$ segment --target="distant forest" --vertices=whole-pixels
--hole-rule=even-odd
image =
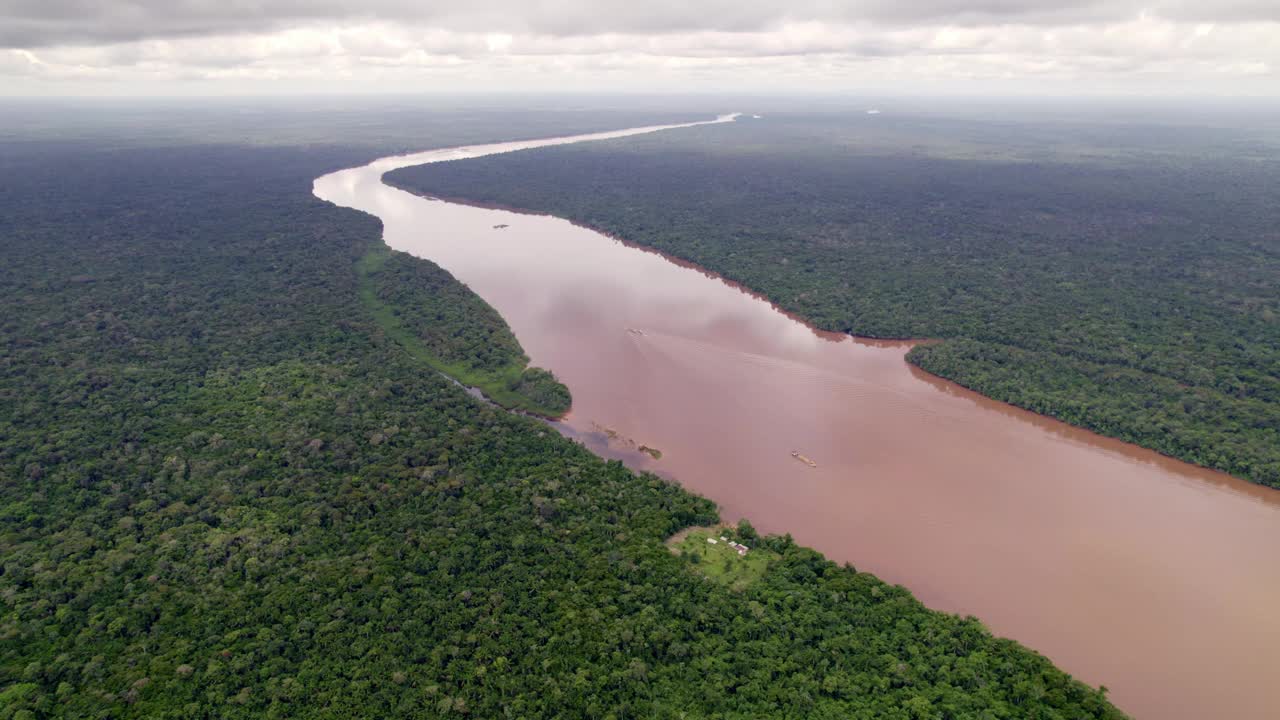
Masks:
[[[907,358],[924,369],[1000,400],[1262,484],[1280,487],[1280,202],[1280,131],[1091,122],[950,120],[858,114],[745,118],[736,123],[403,169],[386,179],[409,190],[556,214],[704,266],[762,293],[821,328],[872,337],[944,339],[915,348]]]
[[[779,538],[760,539],[745,525],[737,534],[771,554],[758,577],[735,589],[709,579],[663,540],[682,528],[716,522],[714,505],[658,478],[603,461],[540,422],[479,402],[441,376],[415,349],[477,369],[503,368],[522,356],[502,321],[440,268],[381,248],[378,221],[313,199],[311,181],[324,172],[364,162],[380,150],[290,141],[277,145],[147,143],[145,137],[0,142],[0,343],[0,702],[0,718],[317,718],[374,717],[576,718],[1119,718],[1105,698],[1013,641],[994,638],[978,621],[929,611],[904,591]],[[488,119],[418,139],[420,144],[445,145],[477,140]],[[611,116],[562,122],[558,132],[639,124],[643,119]],[[434,311],[417,293],[430,290],[451,303]]]

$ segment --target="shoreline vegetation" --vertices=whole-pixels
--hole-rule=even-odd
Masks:
[[[776,557],[759,578],[728,594],[663,545],[678,530],[717,523],[714,504],[661,479],[601,459],[535,420],[479,403],[435,372],[423,372],[424,355],[496,373],[523,355],[470,291],[431,263],[382,249],[375,219],[313,199],[310,182],[325,171],[362,161],[354,151],[222,146],[97,148],[49,143],[0,152],[3,175],[22,178],[0,200],[0,285],[11,302],[0,335],[13,354],[0,367],[0,701],[10,717],[228,718],[368,716],[511,717],[968,717],[1123,718],[1102,691],[1084,685],[1031,649],[994,635],[977,620],[929,610],[905,590],[778,537],[760,540]]]
[[[1260,164],[1234,164],[1180,147],[1149,172],[1133,157],[1082,160],[1072,155],[1035,162],[905,154],[897,143],[846,139],[838,119],[798,118],[786,123],[741,123],[407,168],[388,173],[383,182],[419,195],[459,198],[470,204],[554,216],[688,264],[763,296],[778,308],[817,329],[868,338],[922,337],[905,357],[919,369],[999,401],[1263,485],[1280,488],[1280,300],[1274,280],[1280,258],[1258,239],[1275,233]],[[1200,190],[1210,179],[1244,191],[1226,208]],[[918,206],[944,190],[955,198]],[[1002,202],[986,202],[974,192],[995,193]]]
[[[570,391],[547,370],[528,366],[529,360],[501,316],[477,295],[436,264],[393,250],[380,241],[359,260],[356,267],[360,282],[360,298],[386,335],[401,345],[411,356],[467,387],[478,389],[485,397],[501,407],[552,420],[562,418],[571,407]]]

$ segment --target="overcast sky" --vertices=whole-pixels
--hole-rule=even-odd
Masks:
[[[18,95],[489,91],[791,91],[1020,94],[1280,95],[1280,0],[693,0],[43,0],[0,0],[0,94]]]

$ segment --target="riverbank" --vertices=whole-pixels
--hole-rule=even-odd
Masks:
[[[360,299],[387,337],[399,344],[409,355],[461,385],[475,389],[501,407],[549,420],[559,420],[570,410],[569,390],[544,369],[528,367],[528,360],[500,316],[449,274],[423,260],[413,260],[423,265],[405,267],[398,276],[384,280],[380,277],[396,254],[381,241],[356,262]],[[399,302],[387,302],[379,289],[380,281],[396,283],[392,291]],[[422,314],[430,316],[430,329],[418,324],[418,333],[406,325]],[[446,353],[456,359],[447,361]]]

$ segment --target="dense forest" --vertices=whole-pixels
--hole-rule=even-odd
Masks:
[[[369,302],[368,256],[381,232],[375,219],[319,202],[309,194],[314,176],[370,159],[370,151],[321,146],[170,145],[151,148],[136,142],[32,142],[0,144],[0,291],[5,299],[0,360],[0,718],[525,717],[1120,718],[1104,697],[1014,642],[995,638],[976,621],[927,610],[904,591],[779,538],[744,537],[778,556],[751,585],[736,591],[708,579],[663,544],[678,529],[717,522],[714,505],[664,481],[603,461],[536,420],[478,402],[394,338]],[[402,310],[403,327],[441,354],[484,367],[517,358],[519,349],[480,302],[460,300],[467,312]],[[435,288],[458,300],[461,287],[426,262],[387,255],[415,285],[406,298],[385,286],[373,290],[380,303],[420,302],[416,289]],[[441,346],[434,322],[448,323],[461,339]],[[459,141],[444,135],[421,138],[424,146]]]
[[[752,288],[824,329],[875,337],[944,339],[912,350],[909,361],[992,397],[1263,484],[1280,487],[1280,207],[1273,195],[1280,178],[1280,133],[1161,125],[958,120],[857,114],[745,118],[736,123],[398,170],[387,181],[411,190],[556,214],[699,264]]]
[[[436,264],[421,262],[403,252],[392,251],[379,241],[357,264],[361,297],[386,335],[395,339],[411,354],[465,385],[478,388],[488,398],[510,409],[518,409],[551,418],[562,416],[570,407],[570,391],[548,371],[527,365],[529,360],[499,313]]]

